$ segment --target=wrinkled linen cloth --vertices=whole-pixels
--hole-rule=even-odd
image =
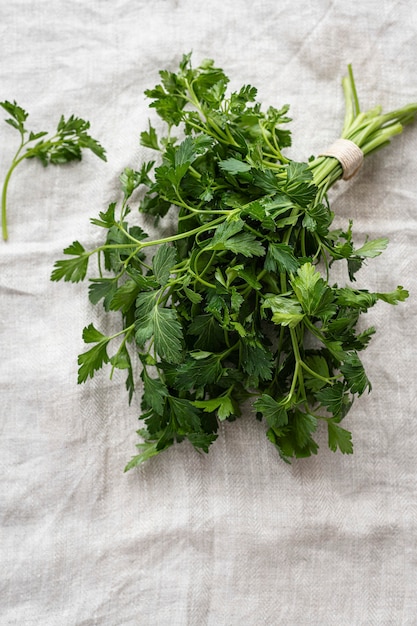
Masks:
[[[221,424],[219,437],[206,456],[185,443],[175,446],[140,468],[123,474],[124,465],[136,452],[140,390],[129,407],[123,372],[109,381],[108,370],[77,386],[77,355],[84,350],[81,329],[91,322],[105,332],[118,329],[119,319],[88,302],[87,284],[51,283],[51,269],[65,247],[78,238],[87,249],[101,243],[101,231],[89,221],[119,197],[118,176],[125,167],[137,167],[150,155],[139,143],[139,135],[155,117],[143,92],[159,82],[159,69],[175,70],[183,54],[193,51],[194,64],[211,57],[230,76],[232,88],[253,84],[264,106],[291,104],[293,145],[287,154],[301,161],[319,152],[340,136],[344,113],[341,79],[352,62],[363,109],[379,104],[387,111],[417,100],[417,3],[409,1],[372,0],[356,3],[328,0],[296,3],[288,0],[243,0],[239,2],[176,0],[90,0],[14,0],[0,5],[0,100],[15,100],[30,113],[26,126],[33,130],[53,130],[61,114],[79,116],[91,121],[91,133],[107,148],[107,164],[86,152],[81,163],[49,168],[28,160],[15,169],[8,194],[9,241],[0,243],[1,466],[0,487],[0,624],[24,626],[317,626],[393,626],[417,624],[416,362],[417,344],[417,125],[410,127],[387,148],[368,158],[355,179],[339,182],[330,195],[337,225],[345,227],[353,218],[355,241],[387,236],[391,244],[380,257],[370,260],[357,276],[357,287],[388,292],[400,284],[410,290],[410,298],[396,307],[378,302],[363,322],[378,329],[362,359],[374,389],[357,400],[344,423],[353,434],[354,456],[329,452],[325,431],[318,431],[319,455],[287,465],[281,461],[250,409],[237,422]],[[0,126],[0,175],[3,180],[18,145],[19,133],[2,122]]]

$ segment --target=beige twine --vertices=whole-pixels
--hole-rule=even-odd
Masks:
[[[343,171],[342,179],[348,180],[354,176],[358,172],[362,165],[364,158],[364,154],[360,148],[351,140],[340,138],[335,141],[326,151],[322,152],[319,156],[328,156],[336,158],[341,164]]]

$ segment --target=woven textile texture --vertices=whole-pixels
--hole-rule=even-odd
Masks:
[[[29,128],[52,130],[61,115],[75,114],[91,121],[91,133],[105,145],[109,161],[102,163],[89,152],[80,164],[45,169],[36,161],[26,161],[14,172],[9,189],[9,242],[0,242],[0,464],[0,625],[30,626],[412,626],[417,624],[416,362],[417,346],[417,125],[406,129],[389,147],[369,157],[356,177],[333,188],[331,199],[337,225],[344,226],[353,218],[355,241],[387,236],[391,243],[383,255],[370,261],[358,274],[357,287],[388,292],[400,284],[410,290],[410,299],[396,307],[380,303],[366,315],[366,325],[378,328],[362,359],[374,389],[356,402],[345,423],[353,433],[355,453],[350,457],[328,451],[325,431],[318,432],[319,455],[288,465],[282,462],[250,409],[236,422],[223,424],[209,455],[200,455],[184,442],[125,475],[123,467],[136,451],[140,393],[129,407],[123,374],[109,381],[107,370],[83,385],[77,385],[77,356],[83,349],[81,329],[92,321],[105,332],[118,329],[118,315],[108,316],[88,302],[87,284],[52,283],[49,278],[54,263],[70,243],[78,238],[87,248],[99,243],[100,233],[89,221],[118,197],[118,176],[125,167],[137,167],[149,154],[139,144],[139,135],[154,117],[143,92],[157,83],[160,68],[175,70],[182,55],[192,50],[195,61],[211,57],[231,77],[232,87],[253,84],[263,105],[291,105],[293,145],[287,154],[301,161],[319,153],[339,137],[344,115],[341,79],[349,62],[353,65],[361,104],[367,108],[380,103],[387,111],[417,100],[417,4],[410,0],[318,1],[262,0],[221,1],[149,0],[16,0],[0,3],[0,100],[15,100],[30,113]],[[17,132],[0,120],[0,177],[2,181],[19,142]]]

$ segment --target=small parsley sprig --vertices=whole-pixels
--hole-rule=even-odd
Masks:
[[[347,454],[353,452],[351,433],[340,425],[356,398],[372,388],[359,355],[367,346],[376,328],[359,328],[360,316],[380,301],[395,305],[409,296],[401,285],[386,293],[335,284],[330,275],[335,261],[346,261],[351,282],[364,263],[384,251],[388,241],[383,237],[355,246],[351,220],[346,229],[331,229],[334,216],[327,199],[327,192],[343,173],[337,159],[320,156],[306,164],[288,159],[283,153],[291,143],[288,107],[263,109],[256,100],[257,90],[249,84],[229,94],[227,75],[209,59],[193,69],[190,55],[184,55],[177,72],[160,71],[161,83],[146,92],[155,111],[167,126],[163,136],[151,125],[141,135],[141,143],[157,155],[137,169],[126,168],[120,178],[122,198],[90,221],[106,233],[102,245],[87,251],[77,240],[63,251],[70,257],[56,262],[51,280],[81,281],[86,277],[91,257],[97,258],[98,273],[90,278],[89,297],[93,305],[102,302],[105,311],[120,311],[123,326],[112,335],[105,335],[91,324],[83,330],[83,339],[90,347],[80,356],[78,382],[83,383],[105,365],[127,371],[126,384],[130,401],[138,383],[142,392],[138,452],[125,468],[136,466],[177,442],[187,440],[205,453],[218,435],[219,423],[239,418],[244,403],[251,402],[257,418],[265,423],[267,436],[285,461],[318,453],[314,434],[322,424],[327,430],[329,448]],[[361,114],[351,68],[343,83],[346,100],[344,136],[356,142],[366,155],[384,144],[416,115],[417,104],[383,115],[379,108]],[[152,240],[141,228],[134,205],[158,223],[169,211],[177,216],[177,226],[173,234]]]
[[[44,166],[51,164],[58,165],[82,159],[82,149],[89,149],[102,160],[106,160],[105,151],[98,141],[91,137],[87,132],[90,127],[90,123],[72,115],[67,119],[61,116],[54,134],[48,136],[48,132],[42,131],[38,132],[28,131],[25,124],[29,114],[15,102],[3,101],[0,105],[11,117],[5,120],[7,124],[18,130],[20,137],[20,143],[5,177],[2,190],[1,203],[1,216],[3,241],[8,239],[7,213],[7,197],[8,187],[12,173],[15,169],[24,159],[35,158],[39,159]]]

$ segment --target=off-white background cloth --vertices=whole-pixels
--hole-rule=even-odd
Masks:
[[[154,117],[142,92],[157,83],[159,69],[176,69],[182,54],[193,50],[194,62],[213,57],[232,79],[232,87],[254,84],[264,105],[291,103],[293,145],[289,154],[302,161],[326,147],[340,134],[344,111],[340,81],[351,61],[363,108],[381,103],[387,111],[417,99],[417,4],[412,0],[318,1],[263,0],[238,1],[146,0],[2,0],[0,4],[0,99],[15,100],[30,112],[29,128],[52,131],[61,114],[89,118],[92,132],[108,150],[106,165],[88,153],[80,165],[44,169],[36,162],[25,162],[15,171],[9,190],[9,242],[0,244],[1,471],[0,478],[0,624],[24,626],[393,626],[417,624],[417,436],[416,432],[417,274],[417,126],[409,128],[386,149],[368,159],[355,180],[337,185],[331,195],[338,225],[354,219],[355,238],[389,236],[389,249],[359,272],[357,286],[386,292],[401,284],[410,289],[410,300],[394,308],[381,302],[367,314],[366,323],[379,329],[363,357],[374,391],[358,400],[344,423],[353,432],[355,455],[345,456],[328,451],[325,432],[318,434],[319,456],[285,465],[265,437],[265,426],[248,413],[238,422],[223,425],[209,455],[199,455],[187,444],[176,445],[138,470],[123,474],[124,465],[136,451],[140,395],[129,408],[122,375],[110,382],[105,372],[83,386],[76,385],[77,356],[83,349],[81,329],[92,321],[101,329],[118,329],[118,315],[107,318],[87,301],[87,284],[50,283],[49,275],[63,248],[77,238],[88,247],[100,242],[100,231],[88,221],[118,196],[118,176],[125,166],[136,167],[149,155],[139,144],[139,134]],[[18,143],[18,133],[3,123],[0,127],[0,176],[4,176]]]

